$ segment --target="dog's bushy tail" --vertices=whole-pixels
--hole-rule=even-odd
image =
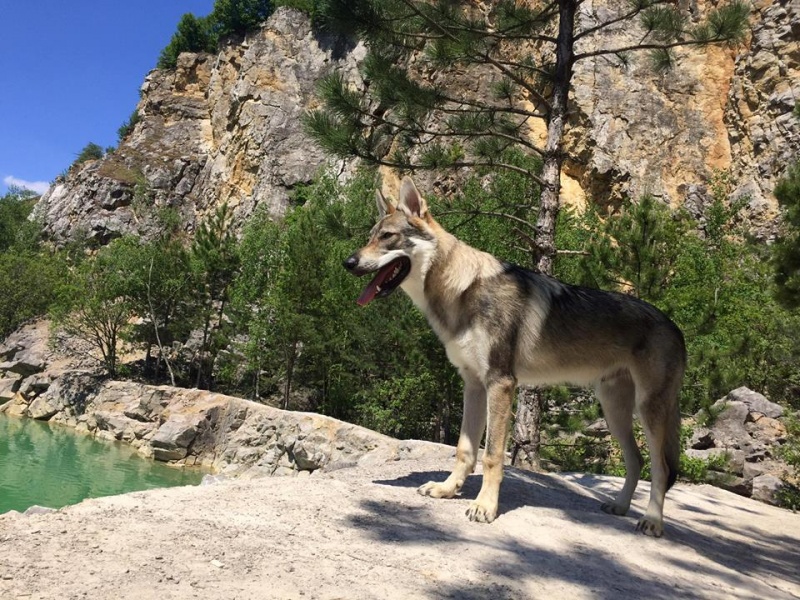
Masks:
[[[685,344],[682,349],[682,359],[678,370],[674,389],[671,395],[668,410],[666,436],[664,447],[665,460],[668,470],[667,489],[672,488],[680,473],[680,457],[682,452],[681,431],[680,400],[679,396],[680,386],[682,382],[686,364]],[[681,343],[684,340],[680,335]]]
[[[680,473],[681,438],[680,433],[680,419],[679,406],[676,399],[674,414],[670,414],[668,428],[664,448],[665,460],[668,470],[667,487],[668,491],[675,483]]]

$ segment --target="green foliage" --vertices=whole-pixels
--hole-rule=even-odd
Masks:
[[[784,306],[794,309],[800,307],[800,160],[788,168],[786,175],[779,182],[774,191],[776,197],[784,210],[784,218],[786,229],[774,246],[775,283],[777,287],[776,297]]]
[[[219,351],[227,345],[229,332],[224,316],[228,301],[231,287],[239,271],[240,262],[235,235],[231,227],[232,211],[227,204],[223,204],[207,219],[200,224],[191,247],[189,258],[198,288],[199,317],[202,323],[203,335],[197,362],[196,379],[196,387],[204,386],[210,389],[213,381],[212,367]]]
[[[283,7],[293,8],[305,13],[313,18],[317,14],[318,8],[319,0],[274,0],[272,3],[275,9]]]
[[[53,255],[40,248],[40,223],[28,219],[37,197],[31,192],[13,189],[0,198],[0,287],[4,290],[0,297],[0,338],[5,337],[26,320],[46,313],[55,296],[55,291],[63,277],[65,267],[62,255]]]
[[[28,250],[36,248],[39,240],[41,225],[29,219],[32,210],[37,198],[36,194],[30,191],[13,189],[0,198],[0,252]]]
[[[779,505],[795,511],[800,511],[800,418],[794,416],[783,420],[787,430],[786,442],[778,450],[778,456],[792,468],[793,472],[789,477],[784,478],[783,484],[775,495]]]
[[[206,17],[197,17],[189,12],[183,15],[168,45],[162,50],[156,66],[161,69],[175,69],[179,55],[184,52],[215,52],[220,39],[230,35],[242,35],[258,27],[268,18],[272,11],[272,6],[270,0],[216,0],[212,13]],[[298,4],[297,8],[313,11],[314,0],[298,0],[289,4]]]
[[[574,226],[584,230],[581,235],[587,255],[577,257],[578,268],[570,266],[575,282],[596,287],[625,291],[659,306],[681,327],[686,338],[689,361],[682,397],[683,409],[693,412],[708,406],[731,389],[743,385],[763,391],[775,401],[797,403],[800,386],[800,370],[796,367],[800,346],[796,341],[800,326],[799,316],[783,310],[772,298],[769,262],[762,247],[742,241],[736,218],[738,207],[724,204],[724,181],[718,181],[714,199],[706,209],[703,226],[683,211],[673,212],[646,196],[637,203],[626,203],[619,214],[605,218],[591,209],[580,219],[573,219]]]
[[[783,420],[787,430],[787,437],[786,441],[778,450],[778,456],[794,469],[795,477],[800,478],[800,418],[795,416]]]
[[[83,262],[72,271],[67,282],[59,288],[57,300],[51,308],[51,316],[56,327],[62,329],[68,334],[85,341],[100,353],[102,365],[111,377],[116,376],[119,347],[122,337],[130,327],[129,323],[133,314],[133,308],[125,293],[128,284],[127,275],[127,252],[125,240],[117,240],[99,252],[94,260]]]
[[[103,148],[97,144],[90,142],[81,150],[72,166],[79,165],[90,160],[97,160],[103,158],[104,154]]]
[[[398,436],[452,441],[456,438],[461,404],[461,383],[429,326],[402,292],[362,308],[354,303],[365,282],[355,278],[340,266],[343,259],[365,243],[376,217],[371,199],[376,183],[373,175],[365,172],[345,187],[338,185],[332,177],[324,176],[302,192],[303,201],[281,222],[273,222],[265,213],[254,218],[246,228],[241,245],[242,272],[233,291],[234,318],[249,334],[242,350],[249,362],[239,381],[251,395],[279,397],[290,406],[291,388],[310,390],[314,409]],[[501,252],[512,259],[526,259],[526,252],[513,247],[523,242],[514,229],[525,225],[504,217],[505,211],[522,221],[531,214],[529,206],[519,204],[519,193],[531,194],[530,181],[520,174],[506,173],[469,180],[461,195],[447,202],[429,197],[434,214],[466,240],[488,250]]]
[[[0,282],[3,292],[0,296],[0,338],[4,338],[27,320],[46,314],[56,297],[56,292],[64,277],[66,265],[61,255],[52,256],[42,251],[32,252],[28,251],[22,252],[0,252]]]
[[[213,24],[213,20],[209,17],[197,17],[190,13],[186,13],[181,18],[177,27],[177,31],[173,34],[169,44],[163,49],[158,60],[157,67],[161,69],[175,69],[179,55],[184,52],[215,52],[217,44],[217,39]],[[124,137],[120,132],[120,138]]]
[[[609,463],[610,453],[610,447],[607,443],[585,436],[559,438],[543,444],[541,450],[541,458],[554,469],[559,471],[574,472],[606,473],[620,476],[624,476],[624,471],[618,463],[613,463],[617,468],[612,468]]]
[[[159,381],[161,362],[167,358],[161,355],[154,362],[150,357],[150,349],[156,345],[160,355],[162,348],[171,346],[174,341],[184,341],[188,336],[195,320],[196,298],[187,294],[187,290],[194,289],[196,284],[188,253],[179,237],[172,230],[166,230],[161,236],[147,243],[131,236],[115,240],[111,246],[118,269],[127,274],[124,284],[116,291],[129,305],[133,313],[142,319],[127,330],[129,341],[144,344],[148,350],[147,371],[155,381]]]
[[[117,132],[118,136],[118,141],[121,142],[132,132],[136,125],[141,119],[140,114],[136,108],[130,116],[127,121],[120,126]]]
[[[241,35],[259,27],[269,16],[272,11],[271,1],[267,0],[216,0],[213,10],[210,16],[211,27],[218,39],[233,34]]]

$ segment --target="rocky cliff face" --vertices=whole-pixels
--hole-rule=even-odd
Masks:
[[[634,55],[626,66],[615,58],[603,57],[578,64],[574,79],[574,125],[568,135],[568,146],[573,158],[566,165],[566,189],[577,201],[614,202],[622,194],[637,196],[647,191],[674,206],[685,204],[700,217],[704,206],[711,198],[711,186],[716,173],[728,175],[726,190],[730,198],[748,197],[748,215],[764,236],[769,234],[771,221],[777,213],[772,189],[790,161],[800,153],[800,123],[790,114],[800,93],[800,4],[795,0],[754,3],[751,18],[751,35],[743,48],[720,47],[677,49],[674,69],[665,76],[653,72],[644,55]],[[618,47],[641,41],[644,31],[625,25],[592,42],[595,46]],[[597,0],[583,5],[582,18],[589,25],[606,11],[607,0]],[[710,3],[696,2],[694,12],[703,14]]]
[[[227,201],[240,223],[260,205],[278,215],[286,208],[293,186],[311,179],[327,159],[303,132],[299,120],[304,111],[315,105],[315,81],[331,69],[342,69],[356,85],[362,85],[357,68],[364,48],[339,45],[314,33],[304,15],[280,8],[259,31],[224,47],[218,55],[183,55],[175,72],[153,71],[143,84],[139,113],[143,117],[132,134],[109,156],[74,169],[45,194],[36,208],[52,238],[63,241],[81,231],[102,243],[123,233],[148,233],[153,205],[178,208],[189,230],[214,207]],[[744,47],[680,50],[674,70],[667,76],[654,74],[642,55],[625,64],[605,57],[579,63],[575,73],[572,114],[566,145],[570,153],[563,178],[563,199],[576,205],[592,202],[616,204],[623,195],[655,194],[672,205],[686,204],[700,217],[711,196],[714,173],[728,173],[727,195],[748,198],[748,215],[763,238],[770,237],[777,208],[771,191],[793,157],[800,153],[800,126],[791,112],[800,94],[800,4],[797,0],[757,1],[752,11],[752,34]],[[616,46],[641,39],[642,32],[627,25],[590,42]],[[592,0],[583,4],[581,18],[586,24],[607,17],[613,0]],[[698,15],[708,8],[702,0],[691,5]]]
[[[295,11],[279,9],[259,31],[225,45],[217,55],[183,54],[175,71],[151,71],[142,86],[138,110],[141,120],[113,153],[73,169],[43,196],[35,211],[44,221],[47,234],[59,242],[82,234],[101,243],[127,233],[148,234],[154,207],[170,206],[178,210],[188,230],[217,206],[227,202],[232,208],[239,224],[260,205],[279,215],[286,207],[293,187],[312,178],[327,158],[303,133],[299,117],[313,105],[317,79],[334,68],[356,76],[361,47],[347,47],[314,33],[307,18]]]

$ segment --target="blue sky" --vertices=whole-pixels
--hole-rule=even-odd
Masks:
[[[146,75],[155,65],[161,50],[168,44],[182,14],[190,12],[203,17],[211,12],[215,0],[0,0],[3,27],[0,33],[0,75],[2,82],[0,93],[0,194],[6,193],[9,184],[40,190],[69,166],[83,147],[91,141],[105,147],[117,144],[117,129],[129,118],[137,103],[139,89]]]

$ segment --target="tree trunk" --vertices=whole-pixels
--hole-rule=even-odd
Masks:
[[[574,54],[574,28],[577,0],[559,0],[559,28],[556,46],[556,60],[550,106],[547,123],[547,135],[542,176],[544,183],[540,198],[540,206],[536,226],[535,268],[541,273],[552,274],[556,249],[555,236],[557,219],[560,208],[560,176],[563,159],[563,141],[569,90],[572,73]],[[540,462],[540,428],[543,401],[541,391],[522,388],[518,396],[517,412],[512,439],[512,461],[515,466],[538,469]]]
[[[517,467],[536,471],[540,470],[541,465],[540,456],[540,427],[543,404],[543,398],[540,388],[522,387],[518,389],[516,418],[514,424],[513,438],[514,444],[512,454],[512,463]]]
[[[288,411],[291,390],[294,367],[297,354],[297,349],[298,343],[296,339],[291,346],[290,352],[288,353],[287,360],[286,379],[285,381],[282,408]]]

